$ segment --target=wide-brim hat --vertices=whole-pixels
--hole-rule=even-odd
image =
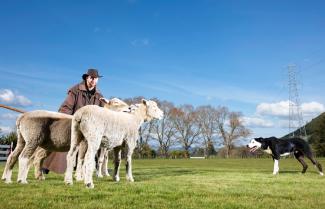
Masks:
[[[98,70],[94,69],[88,69],[87,73],[83,74],[82,77],[84,80],[85,80],[87,76],[92,76],[90,77],[99,78],[104,76],[100,76],[98,73]]]

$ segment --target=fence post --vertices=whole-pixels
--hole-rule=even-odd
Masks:
[[[0,145],[0,161],[5,160],[3,161],[7,160],[8,157],[11,152],[11,145]]]

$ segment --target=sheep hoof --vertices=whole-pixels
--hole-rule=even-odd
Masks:
[[[103,176],[107,177],[105,176],[110,176],[109,172],[107,171],[105,172],[104,170],[103,175]]]
[[[117,176],[115,176],[114,179],[114,181],[119,182],[120,180],[121,179]]]
[[[324,175],[323,172],[320,172],[320,175],[323,176]]]
[[[94,188],[94,184],[92,183],[87,183],[86,186],[87,188],[92,189]]]
[[[65,184],[69,186],[72,186],[73,184],[73,182],[71,181],[65,181]]]
[[[101,175],[97,175],[98,178],[103,178],[103,175],[99,174]]]
[[[130,177],[126,176],[127,181],[131,182],[135,182],[134,181],[133,177]]]
[[[6,180],[5,183],[7,184],[11,184],[13,182],[10,180]]]
[[[29,183],[25,180],[22,180],[21,179],[17,180],[18,183],[23,184],[27,184]]]

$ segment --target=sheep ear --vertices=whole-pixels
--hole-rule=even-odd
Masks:
[[[145,105],[147,105],[147,100],[143,99],[142,99],[142,103]]]
[[[111,102],[111,101],[103,97],[102,97],[98,99],[106,104],[110,104]]]

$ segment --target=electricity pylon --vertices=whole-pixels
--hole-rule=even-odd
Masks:
[[[297,79],[297,75],[296,66],[294,65],[288,65],[288,75],[289,79],[288,83],[289,87],[289,129],[290,137],[294,137],[299,136],[303,138],[306,138],[306,131],[303,119],[303,117],[300,104],[299,96],[297,84],[298,80]],[[298,131],[299,132],[295,133],[297,129]]]

